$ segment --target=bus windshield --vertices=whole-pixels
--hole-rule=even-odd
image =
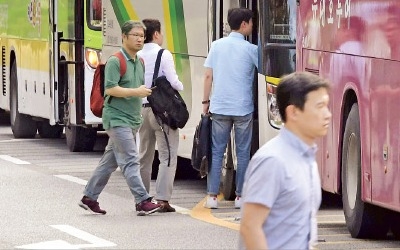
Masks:
[[[89,28],[95,30],[101,30],[101,20],[102,18],[101,13],[101,9],[102,5],[101,4],[101,0],[87,0],[87,23]]]

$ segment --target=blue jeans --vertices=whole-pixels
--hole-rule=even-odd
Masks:
[[[97,200],[100,194],[106,185],[111,175],[116,169],[119,166],[125,178],[130,190],[134,197],[136,203],[142,202],[150,197],[145,188],[141,179],[139,159],[136,142],[136,130],[128,127],[113,127],[106,131],[109,137],[109,140],[104,153],[97,167],[94,171],[85,188],[84,194],[93,200]]]
[[[215,195],[219,194],[220,181],[221,177],[221,172],[223,161],[223,157],[230,137],[230,133],[233,126],[234,132],[237,159],[236,178],[236,190],[235,192],[237,196],[241,196],[245,173],[250,159],[250,154],[252,134],[253,124],[253,113],[243,116],[228,116],[216,114],[212,114],[212,161],[210,170],[207,177],[207,193],[211,195]]]

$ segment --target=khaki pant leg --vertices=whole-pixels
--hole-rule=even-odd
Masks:
[[[153,123],[155,120],[151,108],[143,108],[142,111],[143,122],[139,130],[140,145],[139,149],[140,159],[140,172],[142,179],[144,185],[147,191],[150,192],[150,184],[151,180],[152,166],[154,158],[156,141],[155,130],[159,127],[158,124],[154,125]]]

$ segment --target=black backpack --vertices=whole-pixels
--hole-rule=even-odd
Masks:
[[[151,95],[147,97],[149,103],[155,116],[161,119],[162,123],[166,124],[173,129],[182,128],[185,126],[189,118],[189,113],[185,103],[178,91],[173,88],[165,76],[156,77],[158,76],[158,74],[161,60],[161,56],[164,49],[161,49],[158,53],[155,66],[153,77],[152,87],[154,87]]]

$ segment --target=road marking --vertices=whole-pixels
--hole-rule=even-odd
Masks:
[[[201,201],[192,209],[190,214],[192,217],[200,220],[206,222],[220,226],[228,228],[239,231],[240,226],[238,223],[234,223],[221,219],[219,219],[213,216],[211,212],[211,209],[206,208],[205,209],[203,205],[206,201],[207,197],[206,197]],[[222,194],[218,195],[218,200],[221,200],[222,196]]]
[[[175,208],[177,213],[183,214],[185,215],[190,214],[191,210],[186,208],[181,207],[173,204],[170,204],[171,206]]]
[[[13,142],[19,142],[34,141],[43,140],[45,139],[35,138],[31,139],[25,138],[27,139],[15,139],[1,140],[0,143]]]
[[[15,247],[17,248],[22,249],[72,249],[91,248],[100,247],[104,248],[117,246],[115,243],[105,240],[93,235],[81,230],[68,225],[49,225],[52,227],[84,241],[89,242],[89,244],[80,244],[74,245],[62,240],[47,241],[20,246]]]
[[[11,162],[15,164],[21,165],[25,165],[32,164],[26,161],[21,160],[8,155],[0,155],[0,159],[4,159],[3,160]]]
[[[76,183],[81,185],[86,186],[87,182],[87,181],[70,175],[54,175],[54,176],[59,178],[62,179]]]

